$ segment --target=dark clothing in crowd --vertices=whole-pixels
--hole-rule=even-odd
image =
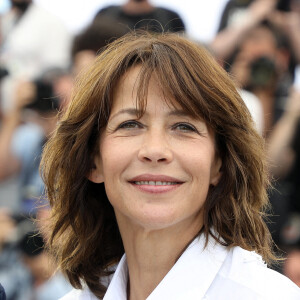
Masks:
[[[0,285],[0,300],[6,300],[6,295],[4,290],[1,284]]]
[[[286,244],[292,246],[296,247],[300,250],[300,121],[299,119],[297,128],[292,145],[292,148],[295,154],[295,160],[292,168],[287,180],[289,184],[290,188],[289,198],[288,199],[289,217],[282,233],[282,238]]]
[[[143,29],[155,32],[176,32],[185,31],[185,26],[182,20],[179,15],[175,12],[164,8],[159,7],[155,7],[151,12],[140,14],[129,14],[122,10],[122,6],[109,6],[102,9],[97,13],[96,18],[103,17],[101,16],[109,17],[116,20],[119,23],[126,26],[128,30],[139,29]]]
[[[299,119],[297,129],[292,146],[293,149],[296,155],[296,157],[293,168],[291,172],[290,176],[293,181],[293,184],[294,188],[291,194],[291,202],[293,210],[297,211],[300,215],[300,121]],[[299,242],[299,247],[300,245],[300,240]]]
[[[292,168],[288,175],[285,178],[274,183],[275,190],[270,194],[270,199],[272,206],[272,216],[268,219],[272,220],[269,226],[273,238],[276,244],[282,248],[291,247],[300,249],[300,119],[297,128],[291,147],[295,154],[295,160]]]

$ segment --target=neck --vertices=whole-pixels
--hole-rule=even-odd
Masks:
[[[148,230],[136,225],[131,224],[128,220],[121,220],[116,213],[117,218],[126,254],[129,273],[129,277],[127,294],[129,300],[146,299],[171,269],[189,244],[196,237],[203,225],[201,221],[200,225],[198,219],[195,222],[178,226],[175,225],[170,228],[157,230]]]
[[[149,2],[145,0],[143,1],[137,2],[133,0],[130,0],[123,5],[122,8],[125,13],[134,14],[139,14],[148,13],[154,10],[154,8]]]

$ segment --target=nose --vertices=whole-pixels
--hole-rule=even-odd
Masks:
[[[173,159],[173,152],[167,139],[166,135],[158,130],[154,131],[146,133],[143,142],[138,153],[138,159],[143,162],[160,163],[170,163]]]

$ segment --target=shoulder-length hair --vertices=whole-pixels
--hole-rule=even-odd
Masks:
[[[100,279],[109,274],[110,266],[118,262],[124,252],[123,246],[113,209],[106,196],[103,184],[94,184],[88,180],[87,176],[93,167],[93,159],[98,148],[100,134],[107,124],[113,101],[113,91],[121,76],[132,66],[140,65],[141,69],[138,83],[137,107],[141,110],[145,109],[149,79],[154,73],[161,88],[167,98],[172,98],[186,111],[194,117],[203,119],[215,133],[217,151],[222,160],[222,176],[217,186],[210,187],[204,211],[204,225],[203,230],[207,239],[210,234],[220,243],[229,247],[237,246],[259,253],[269,263],[273,258],[270,234],[263,220],[265,207],[268,203],[266,191],[268,180],[266,172],[264,146],[263,140],[254,128],[254,124],[246,107],[229,76],[202,47],[184,38],[174,34],[163,34],[157,35],[132,33],[110,44],[97,58],[91,68],[84,73],[78,81],[74,91],[71,104],[61,118],[56,131],[45,147],[42,159],[41,169],[52,210],[51,227],[52,233],[49,243],[59,262],[60,267],[75,288],[81,288],[84,282],[99,299],[105,294],[106,288]]]

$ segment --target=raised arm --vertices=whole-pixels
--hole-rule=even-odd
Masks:
[[[223,60],[227,59],[233,52],[238,44],[246,33],[262,21],[275,9],[277,2],[276,0],[255,0],[249,7],[245,13],[244,18],[238,23],[230,25],[218,33],[214,40],[211,42],[210,46],[214,53],[219,59]]]
[[[284,177],[290,170],[294,162],[295,154],[292,145],[299,124],[300,116],[300,91],[293,90],[290,95],[285,112],[281,118],[277,123],[274,128],[269,138],[268,143],[268,156],[270,161],[270,165],[269,169],[272,176],[276,177]]]

